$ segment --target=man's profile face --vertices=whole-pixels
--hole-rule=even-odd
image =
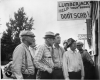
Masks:
[[[77,49],[79,50],[82,49],[82,45],[77,45]]]
[[[60,44],[61,40],[60,34],[59,36],[58,34],[55,38],[55,43],[56,43]]]
[[[48,38],[48,42],[51,47],[54,43],[54,39],[52,38]]]
[[[36,44],[35,41],[33,41],[31,45],[29,46],[33,48],[37,45]]]
[[[35,46],[35,37],[33,36],[27,36],[27,41],[29,44],[30,45],[34,44]]]
[[[71,44],[71,48],[76,49],[77,45],[76,47],[76,42],[74,42]]]
[[[67,48],[68,44],[67,42],[63,44],[64,48]]]

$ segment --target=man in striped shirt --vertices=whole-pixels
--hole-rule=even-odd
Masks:
[[[54,34],[55,33],[48,31],[50,32],[46,32],[44,39],[45,39],[45,44],[42,45],[38,47],[35,54],[34,61],[35,64],[38,69],[37,75],[37,79],[52,79],[52,73],[54,65],[52,58],[52,48],[54,41],[54,37],[55,39]]]

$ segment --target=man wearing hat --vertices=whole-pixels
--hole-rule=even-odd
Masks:
[[[37,75],[37,79],[52,79],[52,73],[54,65],[52,57],[52,52],[53,54],[52,48],[54,41],[54,37],[55,39],[54,33],[49,31],[50,32],[46,32],[44,39],[45,39],[45,44],[41,45],[37,50],[35,54],[34,60],[35,64],[38,69]]]
[[[82,60],[80,53],[79,54],[76,50],[77,45],[76,47],[76,42],[73,38],[69,38],[68,41],[68,47],[70,47],[70,50],[66,51],[63,56],[63,66],[64,72],[64,76],[66,80],[73,79],[83,80],[84,78],[84,68]]]
[[[66,50],[67,52],[67,49],[68,45],[67,40],[64,40],[63,44],[65,52]]]
[[[87,51],[85,50],[83,50],[82,46],[83,48],[83,43],[81,42],[77,42],[77,48],[79,51],[82,57],[84,66],[85,74],[85,79],[93,79],[94,74],[92,73],[94,73],[93,70],[94,70],[93,67],[94,63],[91,57]]]
[[[33,43],[35,43],[35,41],[34,37],[35,37],[34,33],[32,33],[32,32],[27,30],[23,30],[23,32],[22,30],[19,36],[21,40],[21,44],[18,45],[15,49],[13,53],[13,58],[12,69],[13,73],[17,79],[34,79],[34,72],[35,74],[34,68],[34,64],[32,56],[29,50],[29,46]]]

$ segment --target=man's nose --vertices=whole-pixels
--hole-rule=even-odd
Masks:
[[[34,43],[35,42],[35,38],[33,38]]]
[[[55,42],[53,39],[53,44]]]

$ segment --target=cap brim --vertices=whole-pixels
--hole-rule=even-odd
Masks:
[[[35,35],[20,35],[23,36],[30,36],[35,37]]]

